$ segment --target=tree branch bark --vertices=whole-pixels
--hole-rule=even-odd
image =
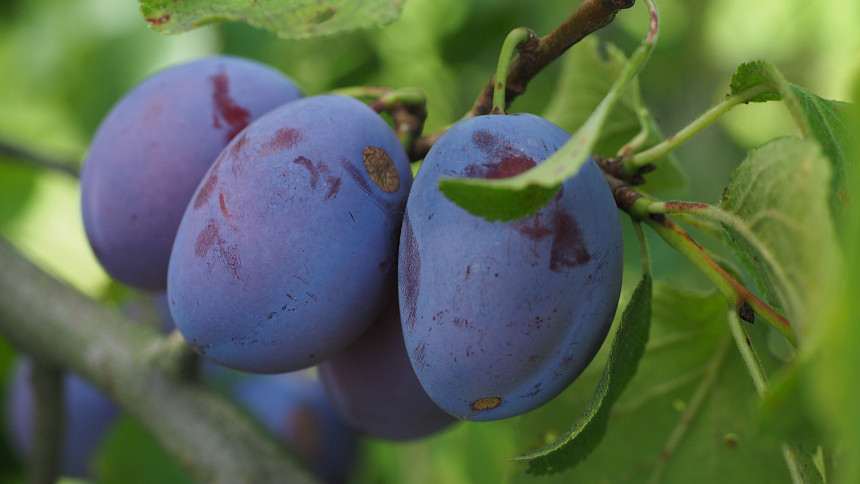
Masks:
[[[317,482],[301,463],[234,404],[202,384],[165,369],[157,356],[163,354],[164,337],[155,329],[126,320],[120,313],[103,307],[49,276],[15,251],[7,241],[0,240],[0,334],[16,347],[47,363],[64,367],[80,375],[113,399],[151,432],[156,438],[197,481],[209,483]]]
[[[512,62],[508,71],[505,89],[506,106],[509,106],[514,99],[525,92],[528,84],[537,74],[571,47],[588,35],[606,26],[612,21],[619,10],[631,8],[636,0],[584,0],[573,14],[552,32],[534,42],[521,47],[518,55]],[[492,103],[495,78],[493,78],[480,94],[472,108],[464,117],[470,117],[489,114],[492,109]],[[413,159],[423,158],[443,132],[435,132],[417,139],[413,147]]]

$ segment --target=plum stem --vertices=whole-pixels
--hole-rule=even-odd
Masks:
[[[673,150],[716,121],[724,114],[735,106],[744,103],[757,96],[772,89],[769,85],[763,84],[753,87],[734,95],[730,96],[701,115],[692,122],[670,137],[648,149],[633,155],[622,161],[626,175],[632,175],[642,168],[663,157]]]
[[[495,77],[493,81],[494,85],[493,94],[492,109],[490,114],[507,114],[506,93],[506,88],[508,71],[516,52],[534,47],[537,39],[533,31],[525,27],[521,27],[511,31],[505,38],[500,54]]]
[[[524,93],[528,84],[534,77],[571,47],[590,34],[608,25],[612,21],[619,10],[631,8],[636,0],[583,0],[574,13],[553,31],[543,37],[537,38],[533,48],[520,50],[518,55],[511,61],[505,82],[505,103],[509,106],[515,98]],[[465,114],[464,118],[488,114],[492,111],[496,83],[493,79],[481,92],[469,112]],[[413,159],[421,159],[444,132],[448,128],[417,138],[412,149]]]
[[[33,484],[53,484],[61,474],[63,438],[63,433],[65,425],[64,386],[62,367],[34,358],[30,377],[33,390],[35,408],[31,430],[31,450],[28,483]]]

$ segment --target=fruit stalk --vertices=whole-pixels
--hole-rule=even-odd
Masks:
[[[6,241],[0,241],[0,264],[4,269],[0,284],[0,334],[13,345],[47,363],[61,366],[77,373],[111,397],[151,432],[156,438],[186,469],[191,476],[201,482],[224,483],[247,482],[316,482],[303,467],[234,404],[201,385],[166,374],[151,357],[153,348],[161,344],[162,338],[156,329],[127,320],[119,313],[105,308],[52,278],[20,255]]]
[[[524,93],[530,80],[571,47],[590,34],[606,26],[612,21],[619,10],[631,8],[636,0],[584,0],[573,14],[552,32],[519,49],[519,55],[511,61],[505,83],[505,102],[508,107],[515,98]],[[493,78],[479,95],[474,105],[464,118],[487,114],[492,111],[494,94],[496,83]],[[411,154],[411,159],[422,159],[445,130],[441,130],[416,139]]]

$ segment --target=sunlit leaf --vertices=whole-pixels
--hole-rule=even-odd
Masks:
[[[735,170],[721,200],[720,207],[735,216],[736,223],[725,227],[743,263],[753,276],[771,304],[782,311],[795,326],[802,329],[805,324],[811,324],[817,309],[811,302],[821,300],[822,291],[828,291],[835,265],[839,263],[840,251],[828,203],[830,189],[831,165],[815,142],[788,137],[778,139],[750,152],[746,160]]]
[[[154,30],[164,33],[178,33],[216,22],[238,21],[271,31],[282,37],[297,38],[334,33],[385,24],[398,18],[405,0],[365,0],[361,1],[339,0],[141,0],[141,14]]]

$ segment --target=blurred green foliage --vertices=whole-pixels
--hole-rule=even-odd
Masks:
[[[310,94],[353,85],[415,86],[428,93],[428,132],[446,126],[466,112],[494,72],[498,51],[507,32],[521,25],[545,35],[572,12],[575,2],[556,0],[525,2],[513,0],[407,0],[401,19],[387,26],[341,36],[289,41],[239,23],[212,26],[176,36],[163,36],[148,29],[134,2],[106,0],[7,0],[0,3],[0,141],[78,167],[93,132],[114,101],[146,75],[169,64],[216,53],[235,54],[257,59],[285,71]],[[699,0],[661,0],[661,38],[639,82],[644,98],[665,135],[674,132],[726,95],[732,73],[740,63],[759,58],[774,62],[790,81],[824,97],[852,101],[860,92],[852,88],[860,59],[860,6],[857,2],[786,0]],[[530,482],[525,464],[508,462],[508,458],[552,441],[575,419],[592,392],[603,361],[599,358],[560,398],[526,416],[489,424],[462,423],[425,441],[401,444],[367,441],[356,482]],[[0,234],[48,271],[96,299],[115,305],[139,295],[110,281],[92,257],[81,227],[76,180],[68,175],[27,166],[0,157]],[[671,191],[671,197],[715,203],[746,151],[774,137],[796,132],[782,104],[770,103],[741,107],[676,151],[678,161],[690,181],[685,189]],[[697,381],[680,371],[670,389],[641,404],[636,401],[654,382],[633,379],[632,389],[641,392],[624,394],[629,407],[648,404],[660,418],[651,427],[668,431],[680,415]],[[123,453],[113,448],[103,453],[104,482],[141,483],[154,474],[118,474],[115,464],[136,454],[134,441],[147,450],[134,457],[156,465],[172,466],[138,430],[125,426],[111,437],[123,440]],[[740,452],[754,435],[743,411],[752,412],[752,400],[735,401],[716,393],[728,410],[703,415],[732,430],[737,449],[694,447],[684,450],[695,459],[714,459],[715,453]],[[593,479],[620,454],[647,472],[659,456],[634,447],[626,434],[634,429],[610,425],[606,446],[581,470]],[[597,35],[630,53],[648,30],[644,6],[638,4]],[[698,288],[707,287],[700,276],[661,242],[651,238],[656,278]],[[519,112],[545,112],[551,103],[561,68],[556,64],[538,76],[512,108]],[[841,346],[821,369],[835,375],[826,384],[848,378],[856,382],[857,357]],[[842,330],[849,327],[847,312],[858,300],[846,294],[844,307],[830,308],[840,322],[820,337],[829,342],[846,344]],[[6,439],[0,443],[0,482],[22,479]],[[749,385],[732,349],[727,369],[717,380],[724,387]],[[816,402],[832,411],[851,401],[852,391],[846,391]],[[769,465],[756,467],[761,448],[741,460],[765,482]],[[14,352],[0,340],[0,381],[5,379]],[[711,358],[718,339],[709,337],[696,343],[708,347],[704,353],[684,352],[685,358]],[[631,285],[638,279],[635,249],[628,252]],[[181,473],[166,469],[163,482],[182,482]],[[767,347],[767,331],[757,324],[756,337]],[[540,482],[570,482],[571,475],[563,474]],[[639,475],[627,475],[607,480],[638,482]],[[856,445],[859,433],[838,428]],[[663,443],[667,436],[648,435],[646,440]],[[718,426],[694,427],[699,434]],[[666,324],[680,324],[678,319],[666,318]],[[732,472],[740,482],[745,474]]]

